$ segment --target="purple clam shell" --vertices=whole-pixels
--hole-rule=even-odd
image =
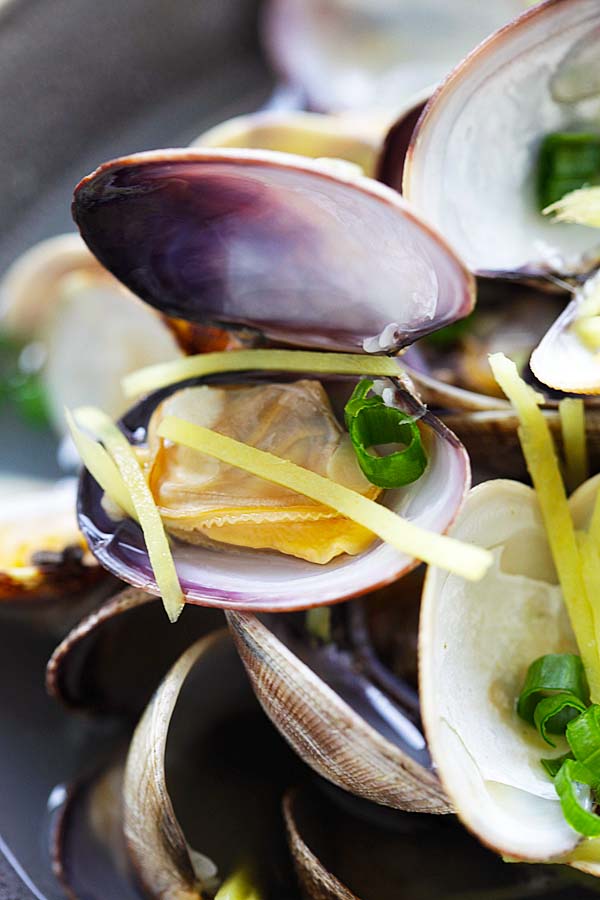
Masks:
[[[221,550],[191,545],[172,539],[172,552],[186,601],[202,605],[253,611],[282,611],[300,609],[342,601],[368,592],[396,580],[417,564],[414,559],[377,540],[360,556],[343,556],[325,565],[318,565],[270,551],[231,547]],[[420,419],[429,434],[429,465],[418,481],[399,490],[384,492],[383,503],[414,523],[435,532],[446,532],[457,513],[470,484],[470,468],[466,452],[456,437],[429,412]],[[92,551],[102,565],[125,582],[153,593],[158,593],[140,527],[132,519],[112,520],[101,506],[102,491],[88,472],[84,471],[81,477],[78,504],[79,523]],[[145,440],[145,429],[153,410],[170,392],[184,385],[180,384],[152,394],[131,410],[119,424],[132,444]],[[187,383],[217,384],[284,380],[270,372],[268,376],[244,374],[213,376]],[[330,377],[321,380],[327,388],[341,385],[347,392],[352,380]],[[415,400],[407,393],[403,398],[409,406]]]
[[[103,265],[136,294],[163,313],[196,322],[255,328],[271,339],[298,346],[347,351],[362,350],[364,341],[385,333],[381,350],[396,350],[470,312],[474,301],[474,280],[442,238],[420,221],[397,193],[370,179],[336,174],[305,158],[263,150],[161,150],[108,162],[81,182],[74,195],[73,214],[85,241]]]

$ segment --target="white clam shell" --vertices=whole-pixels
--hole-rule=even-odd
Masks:
[[[538,212],[534,195],[534,165],[540,139],[548,133],[584,126],[595,130],[600,102],[595,78],[583,77],[592,44],[597,48],[600,8],[596,0],[550,0],[535,7],[481,44],[451,74],[429,104],[415,132],[404,171],[404,194],[453,244],[474,272],[536,271],[551,269],[566,272],[579,268],[583,254],[592,253],[598,246],[598,232],[591,228],[554,224]]]
[[[338,158],[358,164],[367,176],[373,176],[377,156],[392,118],[388,113],[328,115],[295,110],[264,110],[258,112],[233,118],[217,125],[199,136],[190,146],[195,147],[230,147],[272,150],[315,158]]]
[[[65,433],[64,407],[73,408],[84,403],[98,405],[114,417],[121,415],[129,406],[119,385],[123,376],[140,367],[177,358],[181,353],[172,334],[156,313],[141,303],[101,266],[77,234],[64,234],[44,241],[28,250],[12,264],[0,284],[0,327],[24,341],[39,342],[44,360],[42,373],[51,419],[59,432]]]
[[[496,0],[492,3],[483,3],[478,0],[456,0],[451,4],[436,0],[344,0],[272,0],[265,11],[264,34],[267,49],[277,69],[294,85],[303,88],[312,107],[325,110],[382,108],[394,110],[413,92],[440,78],[480,40],[523,9],[523,0]]]
[[[567,747],[553,750],[516,714],[516,702],[529,664],[544,653],[577,652],[533,490],[519,483],[499,480],[484,483],[472,490],[453,530],[454,536],[493,549],[497,563],[484,580],[473,586],[433,568],[429,571],[423,595],[420,636],[420,677],[422,712],[429,746],[442,782],[463,823],[485,843],[506,857],[532,861],[545,861],[564,857],[575,849],[581,839],[565,822],[554,786],[540,765],[540,758],[563,754]],[[587,483],[572,500],[580,525],[588,514],[596,492]]]

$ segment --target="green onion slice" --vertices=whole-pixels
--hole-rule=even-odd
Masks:
[[[582,710],[589,704],[589,690],[584,668],[580,657],[575,654],[566,653],[564,654],[550,654],[540,657],[531,664],[527,672],[525,683],[518,700],[517,711],[521,718],[537,727],[535,716],[537,705],[546,698],[565,694],[580,702]],[[551,723],[552,715],[546,715],[544,719],[547,730],[557,733],[562,733],[569,719],[567,718],[561,732],[549,727]],[[554,715],[560,712],[557,708]],[[548,705],[545,710],[550,710]]]
[[[558,757],[552,758],[542,758],[540,761],[543,767],[552,779],[554,779],[565,761],[568,759],[573,759],[573,756],[570,752]]]
[[[561,803],[561,807],[567,823],[578,833],[590,838],[600,837],[600,816],[592,812],[590,808],[592,803],[591,788],[597,785],[594,778],[584,765],[572,759],[566,759],[556,775],[554,784]]]
[[[382,488],[397,488],[415,481],[423,474],[427,464],[427,459],[422,443],[420,432],[413,418],[400,410],[386,405],[380,396],[366,397],[373,385],[373,380],[365,379],[359,382],[345,408],[345,421],[361,470],[370,482]],[[403,443],[405,447],[388,455],[378,456],[371,452],[369,448],[387,443]]]
[[[586,767],[596,780],[600,783],[600,705],[594,704],[567,725],[566,734],[570,746],[577,761]]]
[[[539,153],[538,162],[537,189],[539,208],[542,210],[561,199],[564,195],[585,185],[600,185],[600,134],[574,132],[572,133],[553,133],[546,136],[542,142]]]
[[[577,697],[573,694],[565,692],[545,698],[538,703],[534,712],[534,723],[543,739],[551,746],[556,746],[555,742],[547,734],[564,734],[569,724],[577,717],[586,710],[586,705]]]

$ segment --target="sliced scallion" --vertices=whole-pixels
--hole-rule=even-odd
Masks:
[[[537,189],[539,206],[542,210],[549,205],[558,201],[566,194],[587,185],[600,185],[600,135],[586,132],[549,133],[543,140],[539,151]]]
[[[589,690],[585,672],[580,656],[569,653],[562,654],[548,654],[537,659],[529,666],[524,685],[517,703],[517,712],[523,719],[533,725],[537,725],[535,717],[537,706],[547,698],[552,698],[558,695],[566,695],[573,698],[579,705],[580,709],[584,710],[589,702]],[[559,732],[550,727],[546,718],[546,728],[553,733],[564,733],[566,722]],[[549,705],[546,710],[550,710]]]
[[[589,838],[600,837],[600,816],[591,811],[592,798],[591,789],[596,781],[584,765],[573,759],[566,759],[555,776],[554,782],[564,816],[568,824],[578,833]]]
[[[566,730],[566,736],[575,758],[590,771],[596,781],[600,783],[600,705],[594,704],[568,724]]]
[[[358,462],[363,473],[370,482],[382,488],[397,488],[416,481],[423,473],[427,464],[427,460],[418,426],[411,416],[394,407],[386,405],[381,396],[367,397],[374,381],[366,379],[359,382],[345,408],[345,420]],[[370,448],[391,443],[404,444],[404,448],[383,456],[375,455]]]

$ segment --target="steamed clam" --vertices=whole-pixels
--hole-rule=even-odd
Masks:
[[[325,641],[316,639],[301,614],[257,616],[244,612],[227,612],[229,625],[255,691],[265,711],[303,760],[322,776],[350,792],[380,804],[418,812],[443,813],[451,809],[435,772],[422,734],[415,687],[379,663],[368,638],[364,636],[364,611],[357,600],[341,608],[335,619],[335,627]],[[420,579],[407,586],[405,577],[399,584],[387,589],[386,605],[398,604],[402,611],[399,617],[407,631]]]
[[[73,210],[83,237],[99,260],[136,294],[172,317],[256,329],[268,339],[320,350],[393,352],[470,311],[472,282],[463,267],[439,238],[410,213],[396,193],[359,176],[336,173],[304,158],[261,151],[197,150],[146,153],[106,164],[79,184]],[[341,600],[394,580],[415,561],[378,542],[366,546],[364,530],[350,540],[332,511],[307,503],[302,509],[270,484],[243,476],[234,495],[229,492],[232,473],[213,459],[206,460],[162,438],[163,415],[248,441],[309,469],[317,446],[332,481],[372,495],[372,485],[365,484],[336,421],[357,380],[327,375],[317,382],[309,370],[301,380],[289,376],[283,364],[279,377],[263,373],[221,374],[171,385],[148,396],[122,418],[121,429],[136,449],[172,540],[173,556],[185,598],[195,603],[245,609],[294,609]],[[388,402],[416,416],[429,459],[422,477],[398,491],[382,491],[379,502],[432,531],[444,531],[452,520],[468,483],[468,468],[462,446],[394,379],[381,385]],[[157,591],[139,525],[105,501],[96,481],[84,474],[80,496],[80,523],[93,551],[104,566],[131,585]],[[306,560],[306,549],[322,541],[321,565]],[[295,526],[274,529],[278,522]]]
[[[64,409],[85,402],[96,402],[116,417],[123,412],[127,404],[120,387],[120,380],[128,372],[142,365],[178,358],[180,352],[176,340],[160,318],[141,304],[101,266],[77,234],[65,234],[46,240],[31,248],[14,262],[5,274],[0,285],[0,330],[33,349],[39,358],[40,372],[51,422],[61,434],[65,431]]]
[[[300,155],[312,158],[332,158],[346,160],[360,167],[367,176],[373,175],[380,148],[391,117],[387,115],[345,113],[336,115],[328,115],[312,112],[280,110],[266,110],[235,118],[219,124],[201,135],[192,143],[192,147],[221,147],[272,150]]]
[[[400,141],[398,170],[403,169],[403,194],[449,239],[477,275],[508,280],[533,280],[538,286],[561,290],[566,298],[576,295],[530,357],[533,374],[543,383],[563,392],[597,394],[600,387],[595,338],[588,342],[597,318],[597,282],[579,286],[598,266],[600,250],[599,232],[590,226],[569,224],[545,215],[571,191],[596,183],[600,175],[598,116],[599,91],[596,58],[600,13],[593,0],[542,3],[491,37],[460,64],[431,99],[414,132],[405,162]],[[387,183],[398,184],[392,168],[386,175]]]
[[[384,108],[394,111],[411,94],[445,75],[446,71],[482,38],[523,9],[523,0],[497,0],[492,4],[481,4],[466,0],[454,3],[451,9],[436,0],[416,5],[404,0],[270,0],[264,15],[264,38],[267,50],[278,72],[304,93],[311,108],[325,110]]]
[[[260,713],[227,632],[220,630],[191,645],[169,670],[140,720],[129,747],[126,760],[110,767],[83,792],[76,792],[63,815],[55,841],[59,876],[77,896],[106,897],[110,888],[137,896],[137,884],[148,897],[224,898],[230,895],[218,887],[238,870],[248,868],[249,878],[265,882],[265,896],[295,896],[293,878],[286,856],[279,807],[284,789],[298,777],[298,763]],[[110,829],[96,826],[109,813]],[[98,863],[104,856],[104,863],[98,871]]]
[[[84,611],[107,595],[114,584],[92,556],[78,527],[75,509],[77,484],[72,478],[56,483],[30,481],[6,477],[1,482],[2,503],[0,515],[0,608],[5,615],[27,616],[30,621],[47,624],[52,623],[63,629],[77,619]]]

